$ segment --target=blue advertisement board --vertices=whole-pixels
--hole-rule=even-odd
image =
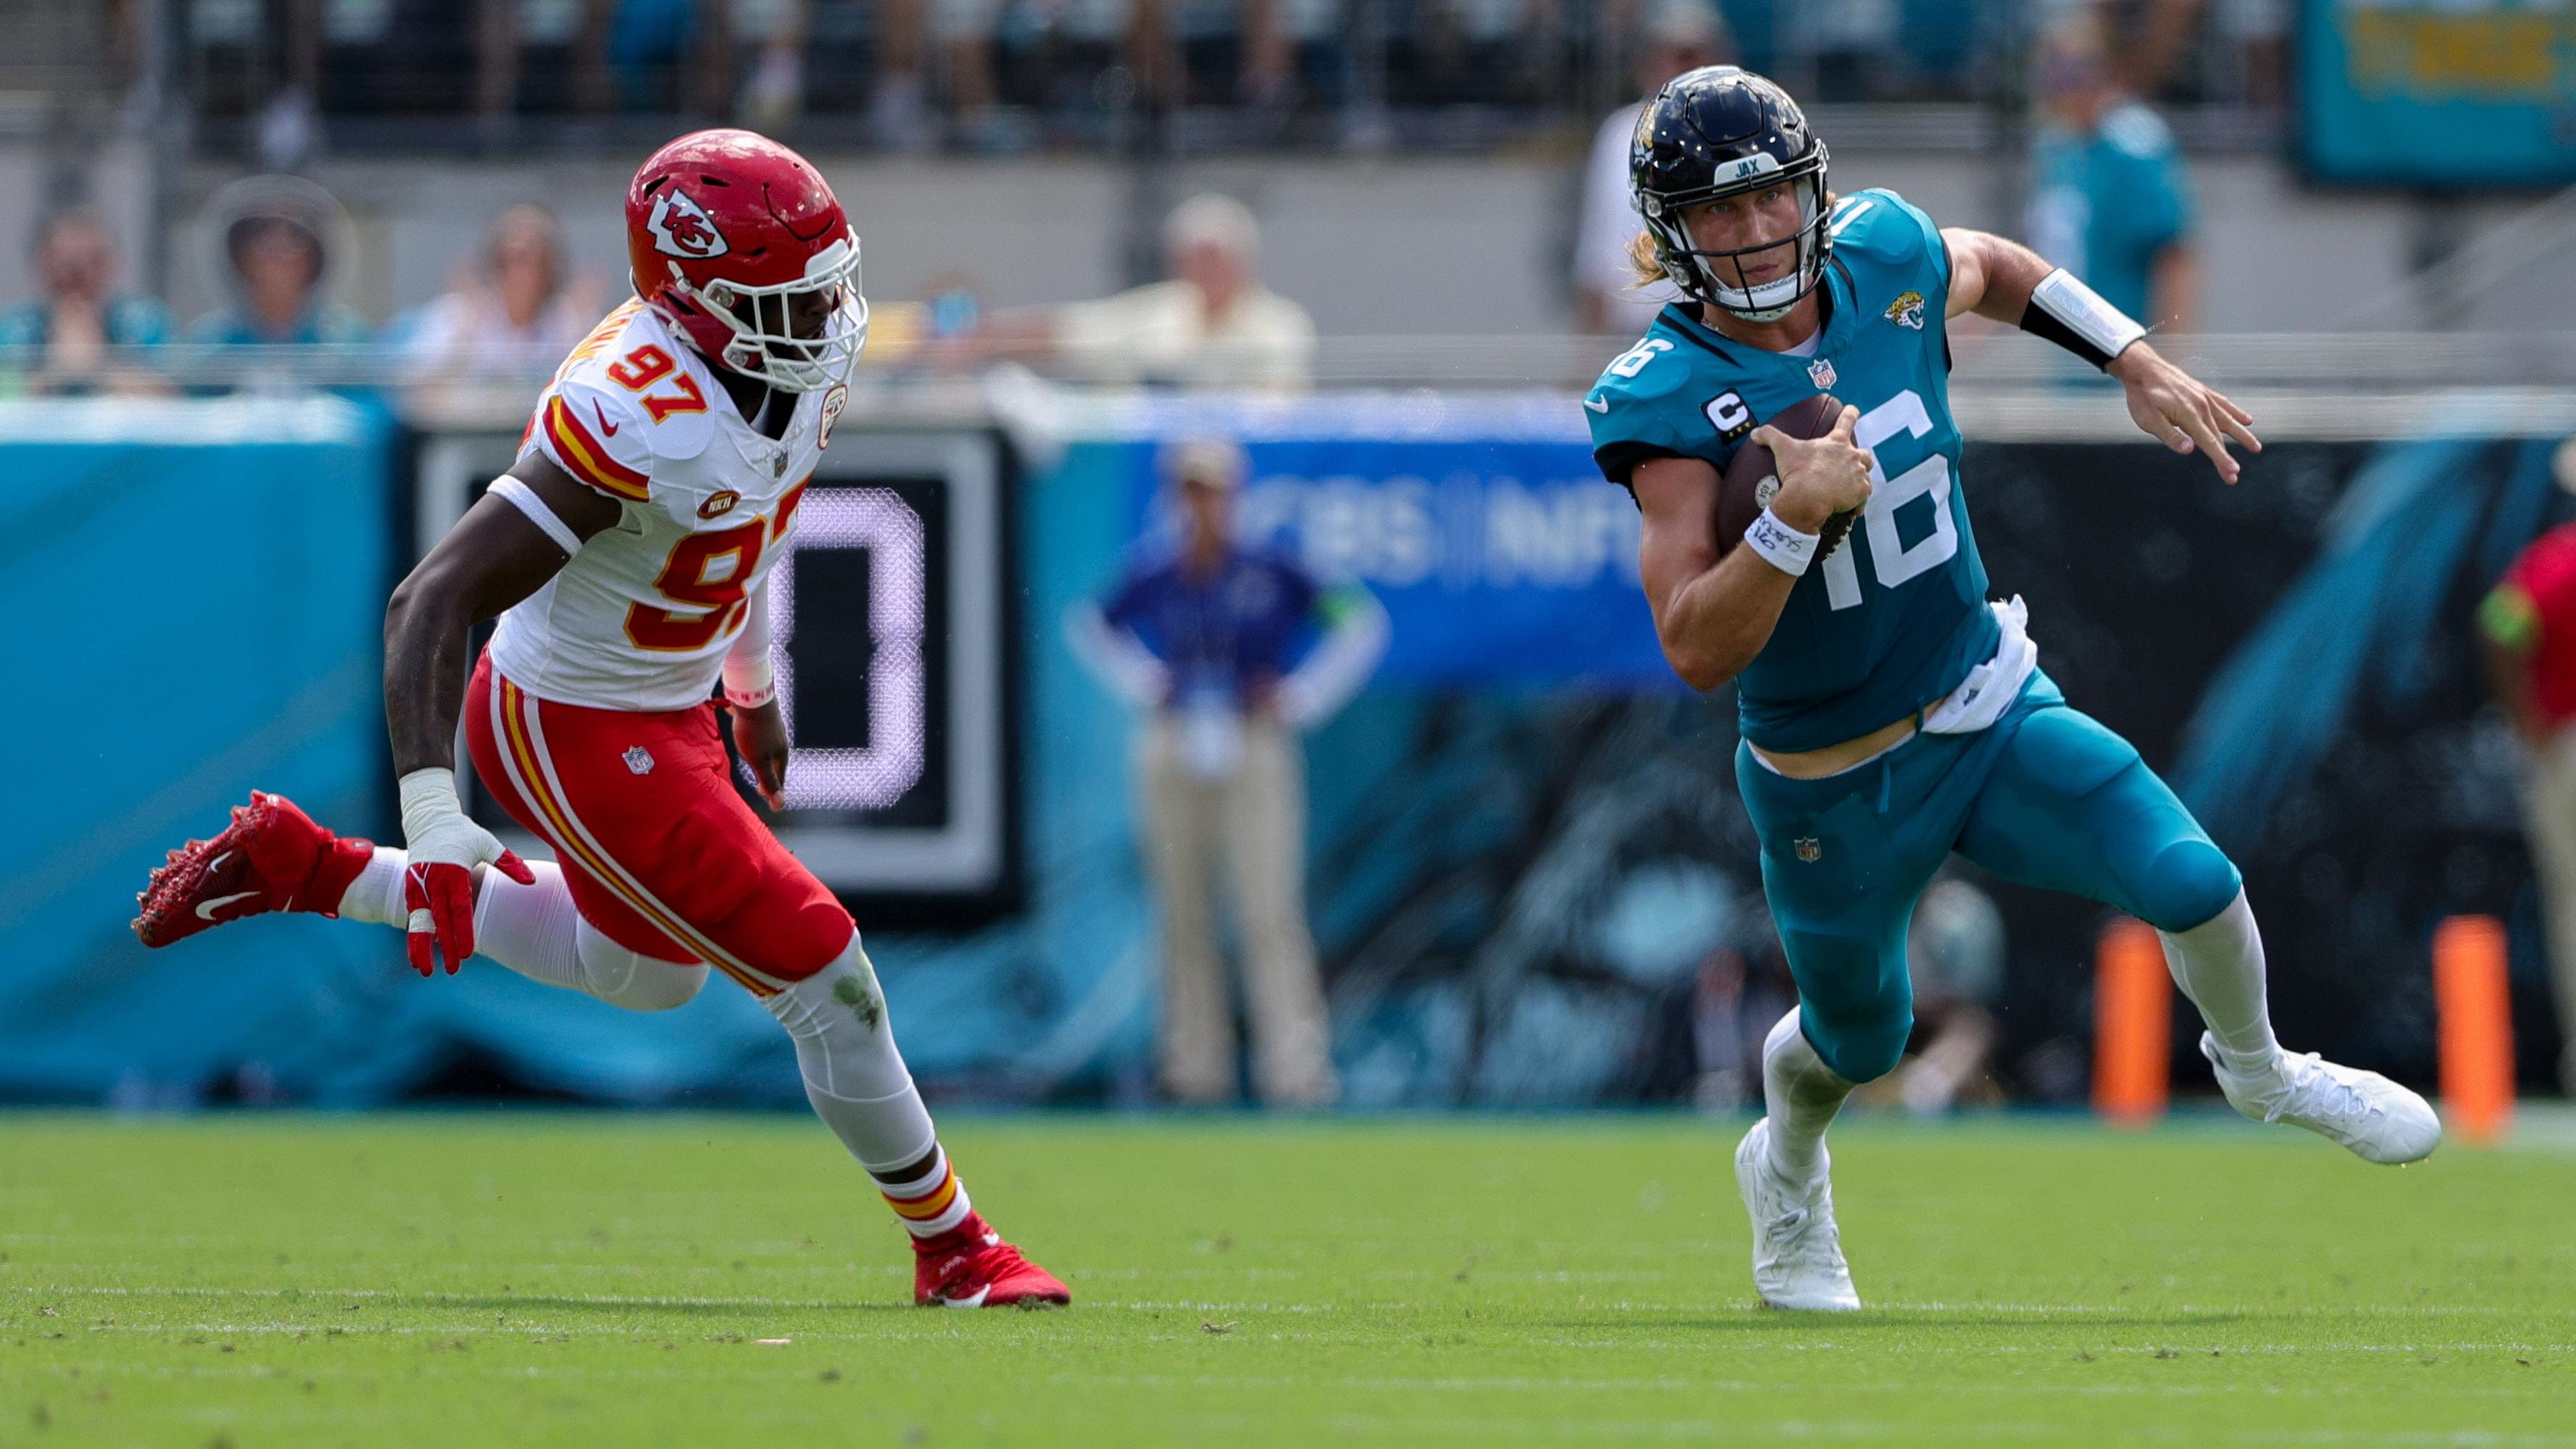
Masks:
[[[2301,160],[2312,176],[2331,182],[2437,187],[2561,185],[2576,181],[2576,0],[2301,0],[2297,41]]]
[[[1309,403],[1269,427],[1242,428],[1242,419],[1193,418],[1186,404],[1157,409],[1129,445],[1127,513],[1131,547],[1156,548],[1178,527],[1159,464],[1160,440],[1216,431],[1243,440],[1251,473],[1235,518],[1238,535],[1249,545],[1284,549],[1321,578],[1356,580],[1377,596],[1389,613],[1392,642],[1375,678],[1387,684],[1681,689],[1661,652],[1638,580],[1640,514],[1628,494],[1602,480],[1580,412],[1560,397],[1477,406],[1447,399],[1433,417],[1400,412],[1355,426],[1337,399],[1331,416]]]

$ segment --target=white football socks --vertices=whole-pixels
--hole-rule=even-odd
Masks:
[[[697,995],[709,973],[704,964],[667,962],[623,948],[581,918],[557,863],[528,861],[535,883],[525,886],[494,870],[478,872],[475,911],[476,953],[536,982],[579,991],[630,1011],[661,1011],[685,1004]],[[399,927],[408,925],[403,879],[407,856],[401,849],[378,847],[367,865],[345,891],[337,912],[342,918]]]
[[[2229,1068],[2241,1075],[2270,1070],[2281,1051],[2269,1020],[2266,997],[2266,965],[2260,934],[2242,889],[2227,908],[2210,920],[2180,933],[2160,933],[2169,967],[2181,991],[2199,1011]]]
[[[336,912],[339,917],[373,924],[406,926],[408,918],[404,895],[404,871],[408,858],[402,849],[377,846],[369,862],[345,890]]]
[[[793,1039],[809,1102],[875,1183],[915,1239],[930,1240],[955,1229],[972,1213],[972,1202],[937,1141],[935,1129],[894,1040],[884,997],[855,934],[845,952],[821,972],[763,1001]],[[663,961],[620,947],[580,917],[558,864],[529,860],[536,883],[524,886],[495,871],[479,872],[475,913],[476,953],[544,984],[577,990],[626,1009],[654,1012],[684,1004],[700,991],[709,967]],[[343,896],[338,913],[344,918],[400,927],[406,923],[403,850],[380,847]],[[917,1173],[903,1171],[929,1159]]]
[[[895,1044],[886,1004],[867,957],[854,934],[849,947],[824,970],[764,1000],[764,1005],[792,1035],[809,1102],[862,1166],[873,1174],[893,1172],[920,1160],[937,1142],[932,1122]]]
[[[538,982],[568,989],[584,990],[577,909],[557,865],[546,862],[527,862],[536,883],[524,886],[497,871],[483,870],[477,889],[474,916],[475,950]]]
[[[1799,1010],[1793,1007],[1767,1034],[1763,1053],[1763,1090],[1769,1124],[1769,1153],[1772,1169],[1793,1183],[1812,1179],[1820,1165],[1822,1141],[1828,1126],[1856,1085],[1830,1070],[1803,1035]]]
[[[581,918],[558,865],[549,861],[526,862],[536,882],[525,886],[494,870],[484,871],[476,894],[475,951],[532,980],[579,991],[624,1009],[639,1011],[669,1010],[695,999],[710,973],[704,964],[663,961],[620,946]]]

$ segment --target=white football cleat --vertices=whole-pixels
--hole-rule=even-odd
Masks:
[[[1820,1145],[1818,1170],[1812,1183],[1797,1184],[1780,1177],[1768,1158],[1768,1118],[1756,1122],[1735,1151],[1736,1176],[1753,1226],[1752,1267],[1757,1290],[1765,1306],[1792,1310],[1849,1311],[1861,1308],[1840,1246],[1830,1190],[1830,1162]]]
[[[2266,1122],[2286,1122],[2318,1133],[2373,1163],[2402,1165],[2429,1157],[2441,1140],[2440,1120],[2424,1098],[2381,1075],[2324,1061],[2317,1053],[2279,1055],[2272,1071],[2248,1076],[2235,1073],[2223,1060],[2212,1035],[2204,1032],[2200,1044],[2228,1101],[2245,1116]]]

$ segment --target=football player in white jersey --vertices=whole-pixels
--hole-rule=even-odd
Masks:
[[[895,1042],[882,994],[846,909],[780,844],[733,788],[711,696],[720,679],[737,749],[775,807],[789,747],[774,688],[764,582],[846,397],[845,379],[867,333],[856,236],[824,178],[792,150],[744,130],[709,130],[675,140],[645,161],[626,197],[636,293],[572,352],[540,399],[517,461],[398,588],[387,610],[385,700],[402,801],[405,850],[334,836],[281,797],[256,791],[218,836],[177,849],[144,891],[136,932],[151,947],[266,910],[300,910],[403,927],[416,970],[454,969],[478,949],[516,972],[636,1010],[664,1010],[692,1000],[713,967],[758,996],[793,1036],[810,1103],[867,1171],[914,1239],[918,1303],[973,1306],[1070,1302],[1067,1288],[988,1228],[950,1166]],[[552,846],[557,862],[525,863],[460,810],[451,756],[461,715],[479,780],[514,819]],[[498,614],[496,633],[466,681],[469,627]]]

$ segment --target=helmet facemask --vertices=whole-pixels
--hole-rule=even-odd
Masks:
[[[1825,149],[1820,141],[1812,155],[1788,167],[1755,165],[1772,159],[1763,154],[1744,158],[1745,179],[1674,197],[1647,192],[1639,197],[1640,209],[1668,277],[1689,296],[1752,322],[1770,322],[1785,315],[1820,282],[1829,248]],[[1802,219],[1795,233],[1730,250],[1697,247],[1686,219],[1692,209],[1727,197],[1756,194],[1784,184],[1796,194]],[[1794,247],[1794,264],[1786,273],[1757,283],[1748,279],[1743,268],[1753,259]]]
[[[793,394],[820,390],[845,382],[866,340],[869,310],[859,288],[859,241],[853,233],[812,257],[802,279],[763,287],[718,279],[694,288],[674,265],[674,288],[733,334],[717,361],[728,368]]]

